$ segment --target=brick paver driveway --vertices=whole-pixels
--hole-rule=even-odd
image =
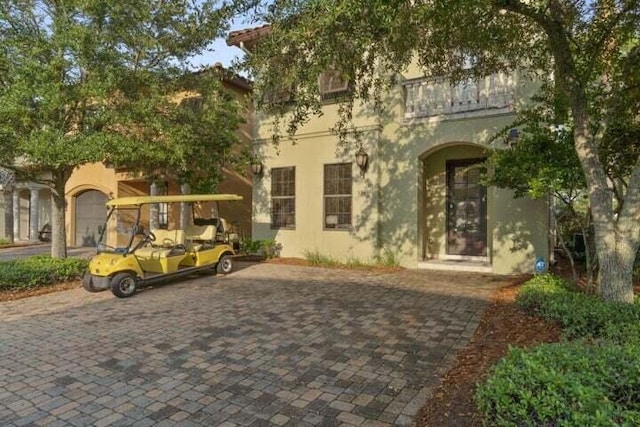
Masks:
[[[410,271],[385,275],[364,272],[262,264],[248,266],[226,277],[200,276],[195,279],[145,290],[130,299],[118,300],[109,293],[90,294],[78,289],[0,304],[0,425],[96,426],[115,425],[229,425],[410,425],[439,373],[452,363],[455,354],[472,336],[491,290],[502,284],[502,279],[491,276]]]

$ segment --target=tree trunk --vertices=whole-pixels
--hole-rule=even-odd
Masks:
[[[590,208],[595,237],[596,254],[598,258],[599,272],[597,281],[599,294],[604,300],[618,302],[633,303],[633,285],[632,276],[635,257],[638,247],[639,233],[634,214],[637,209],[638,201],[633,197],[627,197],[625,203],[631,212],[627,211],[623,212],[618,216],[614,215],[613,195],[611,190],[608,186],[605,172],[597,151],[597,147],[588,129],[588,119],[582,104],[575,102],[573,110],[575,148],[585,176],[589,193]]]
[[[614,248],[601,249],[598,254],[599,265],[598,284],[598,291],[603,300],[630,303],[634,303],[633,280],[633,267],[637,250],[633,250],[629,237],[617,235],[618,245]]]
[[[66,181],[64,178],[65,173],[56,173],[54,177],[54,187],[51,193],[52,208],[51,219],[52,232],[51,239],[51,256],[54,258],[66,258],[67,256],[66,236],[65,227],[65,212],[66,208],[65,193],[65,187]]]

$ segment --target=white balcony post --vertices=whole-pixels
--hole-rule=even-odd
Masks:
[[[29,220],[29,240],[32,242],[37,242],[39,235],[39,214],[40,210],[39,203],[39,188],[30,188]]]
[[[21,214],[20,203],[20,191],[16,188],[13,193],[13,228],[14,240],[21,240],[20,231],[20,227],[21,219],[20,212]]]
[[[14,188],[7,187],[3,188],[4,206],[5,234],[6,239],[10,244],[14,243],[14,211],[13,207],[14,195]]]

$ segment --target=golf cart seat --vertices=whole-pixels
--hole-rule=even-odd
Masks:
[[[160,229],[152,231],[156,238],[152,246],[160,248],[169,248],[184,247],[185,241],[185,231],[180,229],[171,230]]]
[[[185,244],[188,250],[193,250],[197,251],[212,245],[215,240],[217,227],[214,225],[188,225],[185,229]]]

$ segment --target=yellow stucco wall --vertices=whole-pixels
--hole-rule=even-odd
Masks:
[[[306,252],[317,252],[343,258],[356,257],[362,260],[368,260],[376,255],[377,225],[377,199],[376,192],[372,191],[376,184],[371,173],[361,177],[351,149],[336,151],[336,138],[326,133],[298,139],[296,144],[284,143],[277,147],[264,144],[256,147],[267,166],[261,178],[254,179],[253,208],[253,235],[263,239],[274,239],[282,245],[282,256],[302,257]],[[351,163],[354,177],[352,185],[353,202],[352,221],[353,226],[351,230],[324,230],[323,213],[323,177],[324,164]],[[296,192],[295,199],[296,221],[295,229],[271,229],[270,216],[271,168],[295,166]],[[374,129],[365,131],[371,140],[365,147],[373,158],[377,148],[375,142],[378,132]]]
[[[273,238],[283,246],[282,255],[300,257],[313,250],[346,261],[349,257],[367,260],[391,250],[405,267],[415,268],[425,258],[446,258],[446,241],[444,234],[446,216],[444,201],[445,190],[444,173],[446,160],[483,157],[485,147],[506,148],[503,142],[491,142],[495,134],[512,123],[515,117],[513,111],[499,110],[458,114],[454,117],[408,120],[404,115],[405,93],[400,85],[385,96],[386,111],[377,116],[366,106],[356,105],[353,124],[363,132],[362,142],[370,157],[370,169],[362,178],[354,164],[353,183],[353,231],[323,231],[323,164],[353,161],[357,147],[354,143],[343,147],[329,130],[337,121],[337,107],[334,103],[324,107],[323,116],[313,119],[299,130],[294,141],[283,139],[277,147],[271,144],[272,125],[264,116],[258,127],[254,149],[262,157],[265,168],[264,176],[254,182],[253,238]],[[487,197],[488,258],[495,273],[506,274],[531,271],[536,256],[548,257],[548,213],[546,201],[516,200],[509,191],[489,187]],[[270,226],[270,168],[296,166],[296,230],[273,230]],[[532,91],[530,83],[516,80],[514,89],[518,104]],[[414,70],[403,75],[404,79],[420,77]]]

